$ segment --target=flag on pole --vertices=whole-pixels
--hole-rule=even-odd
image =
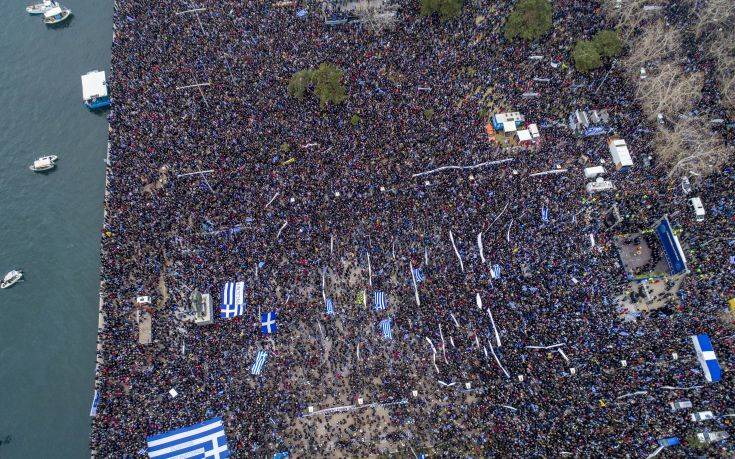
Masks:
[[[384,339],[392,339],[392,332],[391,328],[392,320],[391,318],[386,318],[379,323],[379,325],[382,331]]]
[[[387,302],[385,296],[385,294],[381,291],[378,291],[374,292],[374,311],[378,311],[386,309],[386,306]]]
[[[422,272],[420,268],[414,268],[413,271],[414,276],[416,284],[417,283],[421,283],[424,279],[423,273]]]
[[[355,304],[358,305],[364,305],[366,301],[365,297],[366,295],[365,291],[363,290],[362,290],[356,295]]]
[[[90,416],[92,417],[96,416],[100,398],[98,389],[97,391],[96,389],[95,391],[91,408],[90,412]]]
[[[244,282],[228,282],[224,284],[223,290],[220,314],[220,318],[231,318],[242,315],[244,312],[245,303],[244,292]]]
[[[330,315],[334,315],[334,310],[333,301],[331,298],[327,298],[326,301],[326,314]]]
[[[501,266],[497,264],[496,264],[492,266],[491,275],[491,277],[495,279],[499,279],[501,275]]]
[[[178,457],[204,457],[218,459],[230,458],[230,452],[228,447],[222,419],[218,417],[197,424],[177,429],[165,433],[147,437],[147,454],[150,459],[160,459]]]
[[[270,312],[266,313],[261,313],[261,331],[266,334],[271,334],[277,332],[276,318],[277,316],[275,312]]]
[[[549,221],[549,211],[548,207],[544,206],[543,205],[541,213],[541,217],[543,222],[546,223]]]
[[[267,358],[267,352],[261,350],[256,354],[256,359],[254,363],[251,368],[251,375],[260,375]]]

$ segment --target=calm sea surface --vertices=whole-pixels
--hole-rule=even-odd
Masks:
[[[10,289],[0,290],[0,442],[0,458],[88,458],[89,411],[92,398],[98,299],[99,245],[104,187],[104,160],[106,153],[107,129],[106,114],[90,114],[81,104],[81,74],[94,69],[109,70],[112,29],[112,0],[61,0],[75,15],[65,28],[48,29],[38,16],[28,16],[24,7],[33,0],[3,0],[0,18],[0,276],[14,267],[24,269],[25,281]],[[33,173],[27,168],[36,157],[53,153],[60,157],[57,169],[46,175]]]

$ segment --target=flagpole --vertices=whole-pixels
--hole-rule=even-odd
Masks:
[[[484,256],[484,250],[482,240],[482,232],[479,232],[477,236],[477,242],[479,249],[481,260],[483,264],[487,262]]]
[[[368,250],[367,257],[368,268],[369,280],[369,285],[372,289],[372,274],[371,267],[370,254]]]
[[[409,263],[412,280],[415,293],[415,297],[417,305],[419,306],[421,305],[416,282],[414,271],[411,260]]]
[[[458,250],[455,244],[452,231],[450,230],[449,232],[450,240],[457,258],[459,259],[461,270],[464,274],[464,268],[462,259]]]

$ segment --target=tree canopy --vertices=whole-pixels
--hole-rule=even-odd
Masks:
[[[582,72],[588,72],[601,66],[602,64],[602,59],[595,44],[591,41],[582,40],[577,42],[572,53],[572,55],[576,69]]]
[[[429,16],[435,13],[439,14],[442,20],[448,20],[457,16],[461,13],[464,0],[421,0],[421,8],[420,12],[422,16]]]
[[[619,37],[617,32],[610,30],[603,30],[596,33],[593,39],[593,41],[600,55],[609,58],[617,57],[622,52],[623,46],[623,42]]]
[[[528,41],[535,41],[549,31],[552,25],[552,16],[553,12],[551,4],[548,0],[520,0],[516,5],[506,20],[504,34],[509,41],[518,37]]]
[[[299,99],[303,99],[306,90],[312,87],[314,92],[320,99],[320,105],[322,108],[329,103],[338,104],[343,102],[347,97],[346,90],[341,82],[343,75],[342,70],[332,64],[327,63],[323,63],[315,70],[310,69],[297,72],[291,77],[288,86],[288,94],[292,97]]]
[[[303,71],[296,72],[291,78],[288,85],[288,91],[289,95],[298,99],[303,99],[306,90],[311,84],[313,71],[309,70],[301,70]]]

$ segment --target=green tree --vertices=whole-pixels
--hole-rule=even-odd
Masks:
[[[429,16],[435,13],[438,13],[442,20],[448,20],[457,16],[460,14],[464,0],[421,0],[421,7],[420,14],[423,16]]]
[[[595,34],[593,41],[600,55],[608,58],[617,57],[622,52],[623,44],[616,31],[610,30],[602,30]]]
[[[312,84],[313,72],[310,70],[301,70],[303,71],[296,72],[291,78],[288,85],[288,92],[290,96],[299,99],[303,99],[306,89]]]
[[[602,59],[595,45],[592,41],[580,40],[575,46],[572,55],[576,69],[582,72],[587,72],[601,66],[602,64]]]
[[[538,39],[551,29],[552,23],[553,10],[551,4],[548,0],[520,0],[516,5],[506,20],[504,34],[508,41],[518,37],[528,41],[534,41]]]
[[[343,75],[343,71],[331,64],[326,63],[322,63],[317,70],[313,71],[312,81],[314,85],[314,91],[320,100],[320,106],[323,107],[328,103],[340,104],[347,98],[345,87],[341,83]]]

